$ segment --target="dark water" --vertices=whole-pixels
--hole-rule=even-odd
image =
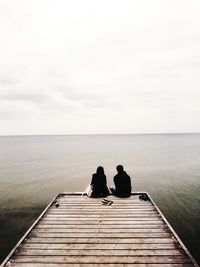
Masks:
[[[70,136],[34,136],[12,137],[0,137],[0,261],[4,258],[41,212],[48,203],[58,192],[67,191],[83,191],[90,180],[93,173],[98,165],[104,166],[109,184],[112,185],[112,178],[115,173],[115,166],[122,163],[131,177],[134,191],[148,191],[196,260],[200,263],[200,134],[182,134],[180,135],[114,135]]]

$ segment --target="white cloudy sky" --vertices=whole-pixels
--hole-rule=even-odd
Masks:
[[[46,134],[101,133],[137,133],[172,132],[200,132],[200,89],[200,4],[199,0],[100,0],[0,0],[0,134]]]

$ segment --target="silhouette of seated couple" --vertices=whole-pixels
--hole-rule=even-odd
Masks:
[[[131,179],[129,175],[125,172],[123,166],[119,164],[116,168],[117,170],[117,174],[113,177],[115,187],[110,188],[110,192],[107,186],[107,183],[106,176],[104,173],[104,168],[101,166],[98,167],[96,172],[92,176],[92,180],[90,186],[91,186],[91,190],[90,197],[105,197],[109,195],[111,190],[111,193],[119,197],[129,197],[131,194]]]

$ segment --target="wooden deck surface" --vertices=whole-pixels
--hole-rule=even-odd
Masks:
[[[55,200],[50,204],[43,213],[16,246],[1,266],[18,267],[51,267],[61,266],[76,267],[115,266],[120,267],[124,266],[143,267],[147,266],[152,267],[158,266],[169,267],[179,267],[183,266],[187,267],[198,266],[166,220],[152,200],[148,201],[141,201],[137,194],[125,199],[121,199],[114,196],[110,196],[105,199],[114,201],[112,205],[108,206],[101,203],[101,199],[88,198],[79,194],[61,194],[55,199],[59,203],[59,207],[55,207]]]

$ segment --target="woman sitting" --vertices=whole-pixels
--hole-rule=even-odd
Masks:
[[[107,183],[106,176],[105,176],[103,167],[99,166],[97,169],[96,174],[95,172],[92,176],[91,187],[92,192],[90,196],[93,197],[105,197],[109,195],[109,191],[107,187]]]

